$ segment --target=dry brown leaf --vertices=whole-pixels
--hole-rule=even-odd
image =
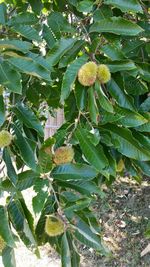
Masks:
[[[145,249],[141,252],[141,257],[145,256],[146,254],[150,252],[150,244],[148,244]]]

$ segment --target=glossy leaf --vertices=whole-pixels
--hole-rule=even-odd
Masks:
[[[128,157],[131,158],[138,160],[145,161],[150,160],[150,153],[148,149],[147,151],[147,147],[143,147],[133,136],[131,131],[127,129],[113,125],[114,126],[107,124],[109,125],[105,125],[102,127],[110,132],[111,132],[113,145],[116,147],[119,152]]]
[[[78,109],[82,111],[86,106],[87,96],[87,91],[78,81],[75,85],[75,92],[74,90],[76,100],[76,104],[78,108]]]
[[[104,92],[101,86],[97,81],[95,84],[95,88],[98,98],[98,100],[102,108],[108,112],[113,113],[113,107],[111,103]]]
[[[18,174],[18,177],[17,188],[19,191],[26,190],[26,189],[31,187],[36,183],[34,182],[38,179],[40,179],[39,174],[34,172],[30,170],[26,170],[28,171],[25,171],[21,173]]]
[[[6,23],[6,5],[3,3],[1,3],[0,6],[0,24],[5,25]]]
[[[122,116],[117,122],[118,125],[118,123],[126,127],[136,127],[142,125],[143,125],[148,122],[148,120],[140,114],[136,112],[131,111],[127,109],[116,107],[115,110],[116,113]]]
[[[90,87],[88,90],[88,100],[89,112],[91,120],[93,123],[98,124],[99,114],[99,112],[97,106],[95,96],[93,87]]]
[[[87,180],[85,181],[91,180],[96,177],[97,173],[95,169],[92,167],[88,165],[84,164],[77,164],[69,163],[67,164],[62,164],[56,167],[52,170],[51,174],[54,179],[63,180],[61,181],[69,180]]]
[[[140,110],[143,111],[150,111],[150,95],[140,106]]]
[[[100,146],[97,148],[93,145],[87,137],[85,132],[83,131],[85,130],[80,127],[76,130],[75,135],[78,140],[79,140],[80,146],[82,150],[84,155],[91,165],[93,165],[97,170],[101,172],[101,170],[105,168],[108,164],[107,158],[105,156],[102,147]]]
[[[81,12],[87,12],[87,13],[92,11],[93,6],[93,2],[89,0],[82,0],[84,1],[80,1],[77,6],[77,10]]]
[[[44,25],[43,28],[42,34],[44,39],[46,40],[47,44],[48,45],[51,50],[55,44],[57,40],[52,31],[51,28],[47,27],[49,26]]]
[[[15,169],[12,162],[10,154],[7,148],[4,148],[3,154],[3,158],[5,162],[7,169],[7,174],[10,180],[13,184],[14,185],[16,185],[18,178],[17,174],[16,173]]]
[[[49,65],[49,69],[50,68],[58,63],[60,59],[65,53],[66,52],[72,47],[75,41],[76,40],[69,38],[71,39],[64,39],[62,38],[61,40],[57,42],[53,48],[52,48],[48,54],[47,58],[46,58]]]
[[[0,205],[0,234],[8,246],[13,247],[15,246],[15,244],[12,233],[10,227],[8,219],[8,216],[7,211],[5,207]]]
[[[150,82],[150,64],[145,63],[141,63],[140,65],[139,63],[140,68],[139,71],[141,76],[145,81]]]
[[[32,13],[30,12],[27,12],[19,14],[16,16],[11,18],[8,23],[9,26],[17,25],[21,24],[28,25],[36,24],[38,22],[38,18]]]
[[[19,200],[14,200],[10,202],[8,206],[8,211],[10,218],[12,224],[15,229],[18,233],[20,237],[26,246],[30,248],[31,247],[36,248],[36,242],[34,238],[34,236],[31,229],[30,228],[25,216],[23,209]]]
[[[132,102],[132,99],[126,94],[122,88],[120,88],[118,84],[112,79],[111,80],[108,84],[107,86],[110,93],[115,99],[121,107],[124,107],[131,110],[135,110],[135,108]]]
[[[107,33],[113,33],[119,35],[131,36],[135,36],[142,32],[143,30],[141,27],[134,23],[130,21],[120,17],[111,17],[113,18],[109,18],[98,21],[100,22],[95,22],[90,28],[90,32]]]
[[[26,164],[28,166],[34,170],[36,169],[36,166],[35,157],[32,149],[27,141],[23,136],[21,132],[18,127],[14,124],[13,123],[13,127],[16,137],[15,142],[19,150],[22,157],[22,158]]]
[[[111,72],[114,73],[120,71],[125,71],[129,70],[128,71],[136,69],[136,67],[133,61],[125,60],[121,61],[117,62],[119,61],[112,62],[107,64]]]
[[[73,88],[74,83],[77,76],[78,71],[83,64],[87,62],[88,57],[86,56],[87,55],[83,56],[79,58],[77,58],[74,62],[70,64],[65,73],[63,78],[61,90],[61,102],[62,102],[69,96],[70,92]]]
[[[104,19],[105,18],[114,16],[113,15],[113,13],[110,7],[105,5],[102,5],[101,8],[97,9],[96,10],[93,15],[94,22],[96,22]]]
[[[1,64],[0,62],[0,83],[2,84],[10,90],[10,91],[20,94],[22,93],[21,76],[20,74],[13,69],[11,65],[6,62],[2,62]]]
[[[2,253],[2,259],[4,267],[16,267],[16,262],[15,258],[14,249],[8,246],[6,247],[5,248]]]
[[[0,126],[4,123],[5,119],[5,109],[3,97],[4,96],[0,95]]]
[[[74,227],[76,231],[75,232],[75,236],[79,241],[88,246],[94,248],[99,251],[103,252],[105,251],[100,239],[99,236],[98,236],[91,231],[89,226],[85,223],[79,218],[76,217],[77,221],[77,223],[75,227]]]
[[[67,238],[67,237],[66,233],[64,233],[62,238],[61,245],[61,257],[62,267],[72,267],[71,260],[71,255],[69,245]]]
[[[121,0],[104,0],[104,3],[108,5],[112,5],[114,7],[118,8],[123,12],[138,12],[143,13],[142,7],[141,6],[139,2],[140,1],[134,0],[125,0],[127,1]]]
[[[0,49],[8,49],[13,50],[20,51],[24,53],[28,52],[31,48],[32,50],[32,44],[28,42],[24,41],[16,40],[17,39],[12,40],[8,40],[6,39],[4,40],[0,40]]]
[[[18,103],[13,109],[13,110],[19,119],[28,127],[35,130],[39,135],[43,137],[44,135],[43,127],[42,126],[40,122],[32,110],[28,107],[21,103]]]
[[[10,53],[10,55],[11,56],[8,60],[10,64],[11,64],[16,68],[20,70],[20,72],[21,72],[37,77],[41,79],[43,79],[47,81],[51,81],[50,76],[50,71],[49,71],[43,67],[43,66],[39,64],[34,60],[32,58],[28,57],[17,56],[17,54],[13,54],[12,57]]]
[[[108,44],[104,45],[101,49],[111,60],[121,60],[125,58],[125,56],[122,51],[121,47],[118,47],[114,45],[110,44]]]
[[[84,195],[86,195],[90,197],[93,194],[99,194],[97,195],[101,194],[101,192],[99,188],[98,188],[94,182],[90,181],[78,180],[80,181],[69,181],[71,182],[65,181],[59,181],[58,179],[57,184],[60,186],[73,189],[78,192]]]
[[[18,24],[19,25],[15,24],[13,27],[13,30],[23,36],[30,40],[34,40],[38,42],[41,42],[42,41],[40,37],[38,32],[31,26],[30,25]]]
[[[57,38],[59,33],[60,34],[62,33],[60,32],[65,32],[70,33],[68,32],[74,33],[74,28],[72,26],[63,15],[59,12],[55,11],[56,12],[51,12],[47,19],[48,23],[48,25],[52,31],[54,36],[55,34]]]
[[[68,66],[69,62],[70,63],[75,59],[85,43],[84,40],[77,40],[74,44],[72,48],[66,52],[64,56],[60,60],[59,64],[59,68],[62,68]]]

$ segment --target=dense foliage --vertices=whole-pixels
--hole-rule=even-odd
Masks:
[[[0,194],[8,193],[5,205],[0,205],[0,238],[3,261],[5,267],[15,267],[14,247],[19,237],[26,246],[39,256],[38,246],[48,242],[60,253],[63,267],[78,267],[80,257],[77,249],[78,241],[95,249],[104,256],[108,253],[101,240],[102,236],[100,226],[91,208],[92,203],[102,195],[101,184],[105,183],[109,186],[116,178],[117,173],[127,173],[139,182],[143,174],[150,176],[150,98],[149,94],[150,70],[149,58],[150,54],[150,27],[149,23],[150,15],[150,6],[149,1],[125,0],[100,0],[96,1],[86,0],[81,1],[77,0],[35,0],[5,0],[0,3],[0,133],[1,163],[6,165],[7,174],[1,172],[0,185]],[[77,79],[79,69],[90,60],[98,64],[103,64],[108,67],[111,73],[111,80],[109,75],[105,78],[108,82],[102,83],[103,79],[95,77],[92,86],[83,86]],[[44,127],[49,111],[52,115],[58,107],[64,109],[65,121],[63,125],[52,138],[44,140]],[[34,215],[29,209],[21,191],[31,187],[36,191],[32,200]],[[69,145],[69,157],[66,150],[65,145]],[[54,151],[62,146],[55,156]]]

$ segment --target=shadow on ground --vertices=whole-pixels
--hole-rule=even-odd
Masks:
[[[104,188],[105,196],[103,200],[98,201],[94,208],[101,223],[105,243],[109,248],[112,252],[112,256],[106,259],[94,254],[91,250],[91,253],[85,249],[82,250],[82,254],[85,258],[84,262],[84,266],[93,267],[143,267],[150,267],[150,253],[141,258],[141,252],[147,245],[150,241],[145,237],[145,232],[148,222],[150,219],[150,183],[146,178],[139,186],[135,181],[130,179],[126,177],[122,178],[121,176],[112,186],[112,188]]]

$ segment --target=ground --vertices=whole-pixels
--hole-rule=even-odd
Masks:
[[[97,202],[94,208],[101,223],[102,227],[104,241],[109,248],[112,252],[112,256],[108,259],[104,259],[91,253],[91,255],[87,252],[81,254],[85,255],[87,266],[94,267],[143,267],[150,267],[150,253],[145,255],[144,257],[141,257],[141,252],[150,242],[145,236],[145,232],[148,222],[150,219],[150,180],[144,179],[140,186],[133,180],[126,177],[122,178],[118,178],[111,188],[104,188],[105,196],[103,200]]]
[[[103,187],[104,195],[103,199],[99,199],[93,208],[97,215],[102,227],[103,237],[105,244],[111,251],[109,258],[103,258],[92,250],[81,245],[80,248],[81,259],[82,259],[81,267],[150,267],[150,253],[148,253],[143,257],[141,257],[141,252],[150,242],[145,236],[145,232],[148,222],[150,219],[150,180],[144,179],[140,186],[132,179],[126,177],[122,178],[118,177],[116,182],[109,188]],[[22,243],[20,243],[16,251],[17,267],[60,267],[61,265],[58,255],[47,245],[43,248],[41,248],[41,259],[39,260],[26,249]],[[0,267],[2,267],[1,258],[0,260]]]

